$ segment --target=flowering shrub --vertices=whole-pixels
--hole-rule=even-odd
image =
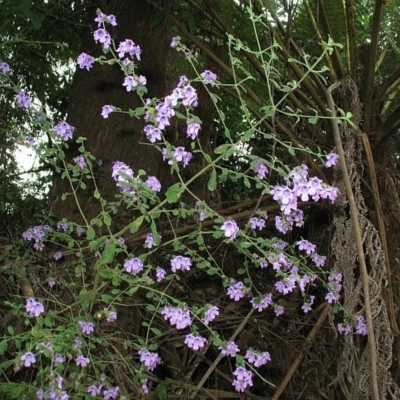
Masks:
[[[97,59],[85,53],[78,55],[77,66],[90,72],[95,62],[111,61],[119,65],[124,76],[122,87],[142,99],[143,133],[150,145],[155,145],[165,163],[178,178],[178,182],[165,189],[165,196],[161,194],[163,183],[155,176],[147,176],[146,171],[138,171],[116,159],[109,173],[120,193],[116,204],[107,204],[96,187],[93,200],[102,204],[102,214],[94,219],[81,226],[71,221],[60,221],[53,225],[43,224],[27,229],[21,236],[37,251],[46,252],[46,246],[58,248],[52,256],[55,262],[74,255],[78,261],[74,273],[79,283],[73,286],[74,300],[72,304],[57,304],[52,293],[58,285],[66,285],[65,278],[46,277],[47,289],[41,291],[42,298],[29,297],[25,301],[26,323],[32,329],[19,338],[13,366],[16,371],[26,368],[36,368],[35,395],[40,399],[92,398],[115,399],[127,389],[116,386],[117,377],[108,375],[108,364],[121,362],[116,352],[128,349],[131,354],[127,368],[140,397],[155,388],[151,377],[164,362],[161,351],[163,330],[176,331],[182,345],[194,352],[206,352],[211,348],[232,363],[231,385],[238,392],[250,391],[255,379],[266,380],[257,370],[273,360],[273,353],[263,348],[241,347],[239,341],[225,335],[217,320],[228,312],[222,309],[225,303],[240,304],[258,313],[272,313],[275,317],[285,314],[285,307],[278,300],[296,292],[301,299],[300,309],[305,313],[311,312],[314,303],[325,300],[340,310],[341,274],[330,270],[325,256],[318,254],[317,245],[303,238],[290,243],[278,238],[303,227],[307,216],[300,202],[318,202],[333,203],[339,194],[338,189],[330,186],[312,173],[306,165],[277,170],[271,160],[253,155],[250,151],[241,155],[251,167],[246,172],[234,173],[275,203],[277,212],[269,215],[261,207],[245,217],[223,216],[190,192],[189,185],[197,179],[210,173],[208,190],[215,191],[219,172],[221,179],[232,172],[221,162],[230,157],[248,138],[240,136],[237,143],[222,145],[216,149],[214,159],[200,150],[198,139],[202,132],[201,122],[194,112],[200,101],[196,87],[200,84],[215,90],[222,86],[214,72],[207,70],[197,73],[196,80],[181,76],[174,89],[162,99],[147,99],[146,77],[136,74],[136,63],[140,61],[141,48],[128,38],[116,44],[107,29],[117,24],[117,17],[97,12],[98,29],[93,34],[94,41],[103,47],[104,55]],[[93,170],[96,160],[84,147],[84,138],[76,138],[76,128],[63,120],[48,131],[56,139],[53,153],[63,165],[63,176],[70,181],[74,190],[86,188],[85,179],[96,182]],[[144,320],[135,341],[129,339],[122,345],[114,343],[113,338],[119,338],[117,307],[140,292],[145,292]],[[210,277],[219,288],[217,293],[203,293],[203,299],[196,302],[183,294],[187,284],[193,292],[196,288],[193,276],[200,281]],[[175,146],[166,140],[165,131],[177,117],[185,122],[187,146]],[[162,213],[172,220],[176,216],[194,221],[190,233],[168,232],[158,222]],[[368,334],[363,315],[345,317],[337,329],[344,334]],[[136,218],[123,228],[114,232],[112,217],[119,207],[131,210]],[[207,243],[216,242],[235,254],[235,266],[226,266],[220,256],[211,252]],[[182,171],[191,164],[196,153],[205,157],[206,165],[201,171],[186,179]],[[69,164],[62,155],[64,147],[72,140],[80,144],[80,154]],[[16,106],[29,110],[32,104],[29,95],[20,90],[15,97]],[[105,119],[124,111],[107,103],[98,113]],[[338,156],[332,152],[325,156],[317,155],[327,168],[337,165]],[[178,51],[188,52],[179,37],[174,37],[170,46]],[[124,238],[128,233],[143,244],[133,250]],[[321,299],[310,293],[320,284],[326,293]],[[95,228],[104,224],[110,234],[98,237]],[[184,195],[192,196],[193,207],[180,200]],[[10,73],[8,63],[0,62],[2,74]],[[279,178],[268,183],[270,171],[279,172]],[[90,267],[84,254],[89,252],[96,259]],[[25,315],[22,308],[14,305],[15,314]],[[269,278],[267,284],[255,276]]]

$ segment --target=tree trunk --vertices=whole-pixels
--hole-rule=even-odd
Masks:
[[[111,105],[127,110],[141,106],[140,99],[135,93],[127,92],[123,86],[124,75],[117,65],[95,65],[91,71],[77,69],[74,76],[69,101],[68,122],[76,128],[74,140],[80,136],[87,138],[86,147],[101,163],[97,171],[96,181],[100,192],[105,199],[111,200],[119,190],[111,177],[112,164],[116,161],[121,161],[127,164],[137,173],[138,169],[144,169],[148,175],[158,175],[160,168],[168,168],[162,162],[161,156],[148,142],[143,133],[143,120],[129,117],[127,114],[113,113],[106,119],[101,116],[102,106]],[[98,58],[102,53],[100,46],[95,44],[92,33],[98,27],[94,22],[96,8],[101,5],[102,13],[116,15],[118,24],[116,27],[106,27],[118,47],[119,42],[129,38],[142,48],[142,56],[136,73],[147,78],[148,98],[165,96],[165,70],[168,47],[170,36],[162,23],[152,27],[152,22],[156,11],[143,0],[116,0],[101,2],[95,1],[88,14],[92,27],[84,32],[81,51]],[[82,223],[75,201],[69,196],[66,201],[61,200],[62,193],[71,192],[70,183],[56,174],[50,197],[50,208],[55,215],[76,222]],[[88,186],[86,190],[78,190],[78,199],[86,219],[94,218],[100,210],[100,206],[93,198],[93,187]],[[69,147],[66,156],[69,161],[78,155],[77,146],[74,142]]]

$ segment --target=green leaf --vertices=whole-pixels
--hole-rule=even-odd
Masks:
[[[95,236],[95,232],[93,228],[94,227],[89,227],[86,233],[86,239],[88,240],[92,240]]]
[[[217,174],[215,169],[213,169],[210,176],[207,186],[208,190],[211,192],[215,191],[217,187]]]
[[[156,388],[153,392],[149,398],[149,400],[167,400],[167,392],[166,388],[165,383],[161,382]]]
[[[144,216],[142,215],[133,221],[130,226],[130,232],[133,233],[137,232],[141,225],[142,225],[144,218]]]
[[[218,272],[218,268],[213,267],[207,270],[207,274],[211,276],[216,274]]]
[[[171,204],[176,203],[179,199],[182,193],[181,190],[181,186],[179,183],[173,184],[175,185],[170,186],[166,192],[166,197],[169,204]]]
[[[100,194],[97,189],[96,191],[95,189],[94,193],[94,197],[97,199],[101,198],[100,197]]]
[[[113,243],[105,248],[101,255],[100,260],[102,264],[107,264],[111,263],[114,259],[116,251],[116,247]]]
[[[106,226],[110,226],[112,222],[112,219],[110,215],[109,214],[105,213],[103,218],[104,220],[104,222]]]

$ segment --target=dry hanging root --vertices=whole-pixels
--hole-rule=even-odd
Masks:
[[[392,362],[392,350],[393,338],[386,307],[381,294],[386,284],[385,258],[378,232],[367,218],[367,209],[361,191],[362,161],[362,149],[359,131],[345,123],[338,125],[332,91],[342,84],[342,98],[350,93],[352,101],[351,109],[355,126],[359,124],[361,117],[360,106],[355,86],[351,80],[347,79],[339,83],[335,83],[328,88],[327,95],[328,105],[332,114],[332,126],[337,152],[340,158],[340,168],[336,170],[335,186],[339,187],[341,195],[338,200],[334,218],[335,234],[332,243],[332,251],[335,257],[335,270],[343,274],[343,306],[350,315],[354,315],[361,310],[365,313],[368,331],[368,343],[365,348],[353,335],[345,335],[339,373],[346,377],[350,386],[349,391],[351,400],[371,399],[382,400],[389,398],[398,399],[400,395],[399,387],[393,380],[389,369]],[[348,205],[350,210],[350,220],[345,210]],[[366,259],[369,266],[368,272]]]

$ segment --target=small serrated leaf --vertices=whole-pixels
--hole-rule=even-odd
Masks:
[[[215,191],[217,187],[217,174],[215,169],[213,169],[210,176],[207,186],[208,190],[211,192]]]
[[[90,226],[87,230],[86,233],[86,239],[88,240],[92,240],[95,236],[95,232],[93,228],[93,227]]]
[[[181,185],[178,183],[175,184],[169,187],[165,194],[168,202],[170,204],[176,203],[179,199],[182,193],[181,190]]]

